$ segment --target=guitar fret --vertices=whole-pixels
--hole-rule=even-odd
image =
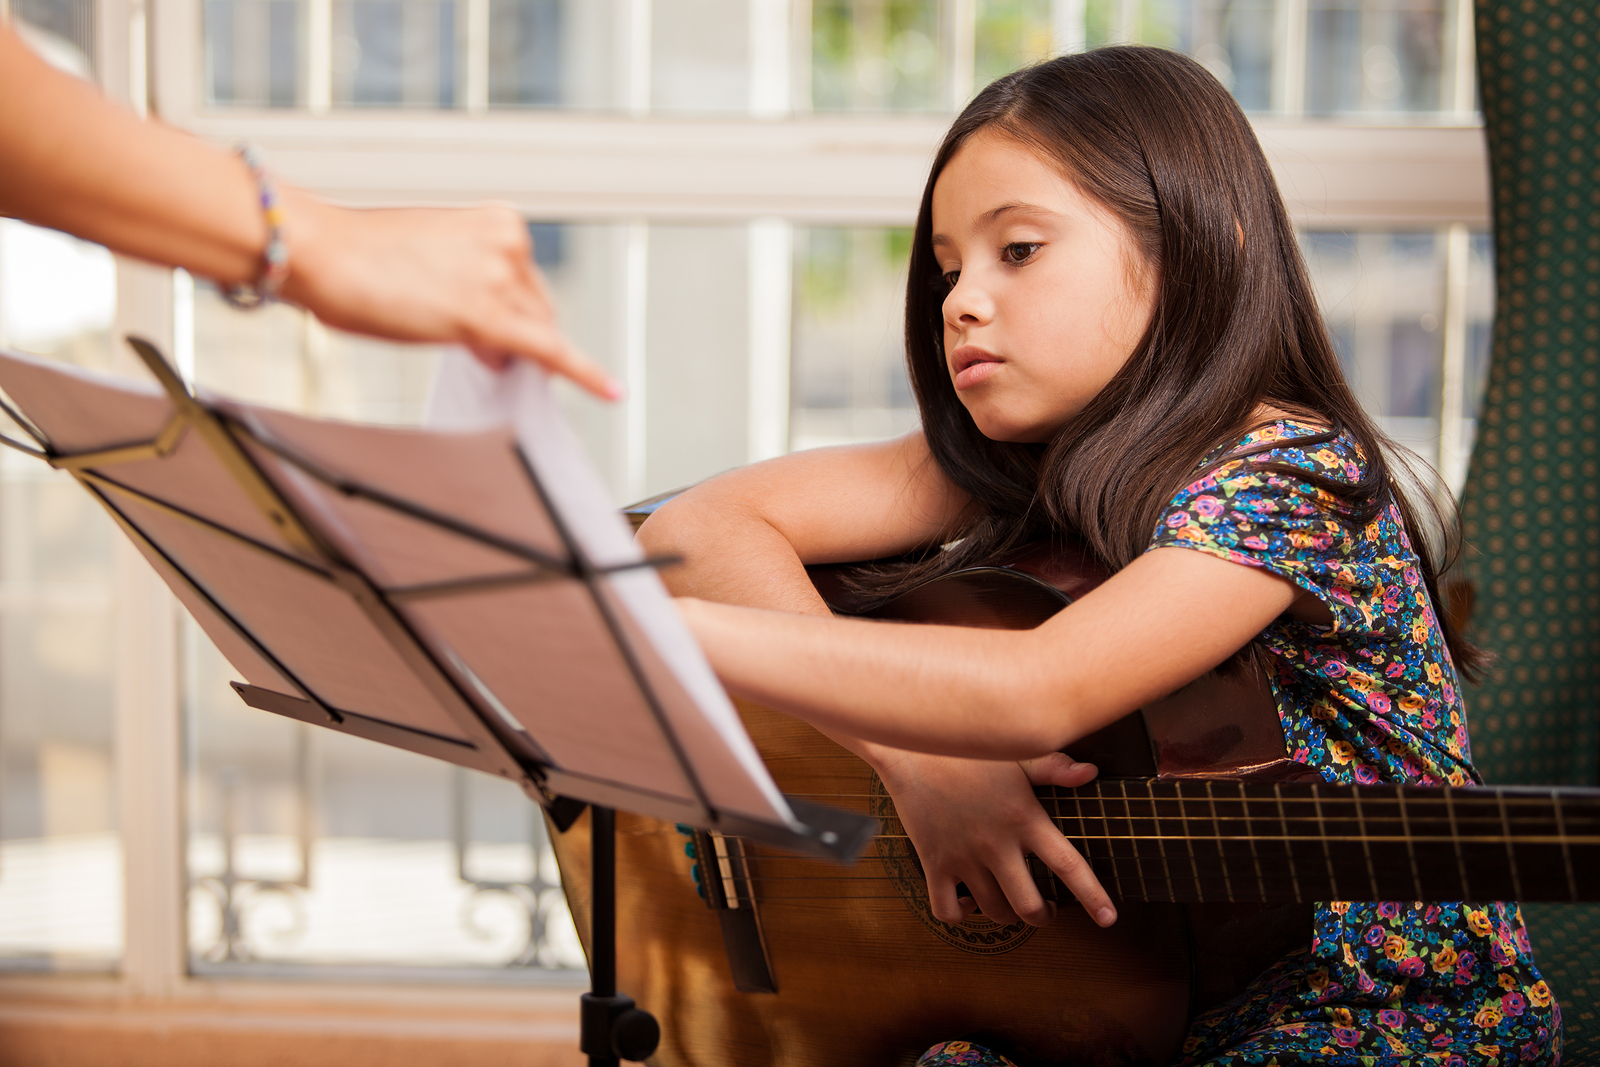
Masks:
[[[1273,783],[1273,790],[1281,829],[1285,843],[1285,853],[1292,886],[1296,899],[1302,899],[1302,894],[1293,849],[1289,839],[1289,831],[1282,793],[1281,783]]]
[[[1074,790],[1073,796],[1078,820],[1079,838],[1082,843],[1082,856],[1093,868],[1093,859],[1089,843],[1088,827],[1084,817],[1082,800],[1084,790]]]
[[[1190,865],[1193,878],[1196,902],[1206,902],[1194,847],[1193,837],[1189,833],[1189,823],[1183,791],[1182,783],[1175,783],[1175,796],[1178,808],[1180,824],[1183,828]]]
[[[1146,779],[1146,788],[1151,806],[1152,824],[1157,834],[1157,841],[1164,879],[1169,893],[1173,891],[1174,885],[1165,845],[1166,837],[1162,834],[1157,809],[1157,800],[1154,788],[1154,779]]]
[[[1419,867],[1414,845],[1414,840],[1406,808],[1405,789],[1400,789],[1395,793],[1413,882],[1413,900],[1424,900],[1427,895],[1423,889]]]
[[[1222,872],[1225,898],[1227,902],[1234,902],[1235,898],[1229,873],[1227,858],[1223,845],[1222,827],[1217,812],[1212,780],[1207,780],[1205,784],[1207,799],[1211,814],[1211,819],[1216,837],[1216,847],[1219,864]]]
[[[1107,843],[1108,861],[1117,897],[1124,898],[1126,894],[1123,888],[1121,876],[1117,861],[1117,857],[1108,809],[1106,794],[1102,791],[1097,794],[1100,807],[1100,821],[1103,834]]]
[[[1472,897],[1469,886],[1468,866],[1463,852],[1461,839],[1456,818],[1452,788],[1446,786],[1443,791],[1446,811],[1452,837],[1463,899],[1471,901]]]
[[[1140,846],[1140,839],[1135,829],[1130,798],[1127,791],[1127,779],[1120,780],[1121,797],[1128,828],[1135,872],[1140,888],[1141,896],[1147,895],[1147,883],[1144,872]]]
[[[1553,795],[1553,809],[1558,832],[1561,839],[1561,848],[1564,867],[1571,899],[1575,902],[1579,900],[1577,884],[1573,868],[1561,799],[1561,793],[1557,790]]]
[[[1256,876],[1259,899],[1267,900],[1266,884],[1257,846],[1257,839],[1249,814],[1249,800],[1245,784],[1241,779],[1238,783],[1239,798],[1242,812],[1244,816],[1252,865]]]
[[[1506,805],[1505,793],[1496,791],[1502,829],[1504,834],[1505,848],[1509,870],[1512,880],[1515,898],[1520,900],[1523,895],[1520,876],[1515,855],[1513,838]]]
[[[1313,783],[1311,787],[1324,858],[1333,899],[1342,899],[1338,886],[1338,882],[1326,829],[1326,823],[1322,806],[1321,783]]]
[[[1360,794],[1356,787],[1349,787],[1355,808],[1355,817],[1360,833],[1360,841],[1369,879],[1371,899],[1377,899],[1382,895],[1379,889],[1370,849],[1369,834],[1361,804]]]

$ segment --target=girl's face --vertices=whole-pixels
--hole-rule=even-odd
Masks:
[[[952,287],[942,306],[946,365],[959,396],[982,433],[995,441],[1045,442],[1090,401],[1124,365],[1148,326],[1156,300],[1156,282],[1124,225],[1033,150],[1004,135],[986,130],[971,136],[940,173],[932,195],[933,252]]]

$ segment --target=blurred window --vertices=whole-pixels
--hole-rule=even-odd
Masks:
[[[122,848],[117,832],[113,742],[114,668],[112,523],[70,476],[8,449],[0,456],[0,969],[110,969],[122,952]],[[11,220],[0,220],[0,344],[92,369],[105,370],[109,362],[108,331],[115,311],[116,287],[112,257],[101,247]],[[10,420],[0,418],[6,436],[27,438]]]

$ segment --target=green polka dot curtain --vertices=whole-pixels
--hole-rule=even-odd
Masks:
[[[1463,505],[1467,551],[1463,568],[1477,595],[1472,617],[1474,638],[1498,657],[1486,684],[1468,690],[1468,710],[1476,764],[1491,783],[1595,784],[1600,733],[1600,458],[1597,398],[1600,394],[1600,2],[1478,0],[1476,6],[1479,67],[1494,198],[1497,305],[1490,373]],[[1566,1064],[1600,1065],[1600,907],[1529,903],[1524,911],[1539,966],[1564,1008]]]
[[[1463,504],[1467,549],[1462,568],[1475,589],[1472,636],[1498,660],[1485,684],[1467,690],[1475,761],[1487,780],[1500,783],[1595,784],[1600,733],[1600,300],[1600,2],[1479,0],[1476,6],[1479,71],[1493,186],[1497,305],[1490,370]]]

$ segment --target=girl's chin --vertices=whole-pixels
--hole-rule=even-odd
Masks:
[[[1046,443],[1053,438],[1060,426],[1041,427],[1033,425],[1021,426],[1011,423],[992,423],[975,417],[974,421],[980,431],[985,437],[997,442],[1021,444]]]

